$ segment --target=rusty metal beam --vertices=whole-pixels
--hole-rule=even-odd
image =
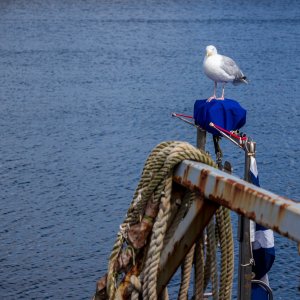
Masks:
[[[226,207],[240,214],[245,216],[266,227],[272,229],[282,235],[300,243],[300,203],[293,200],[282,197],[266,190],[258,187],[243,180],[214,168],[204,164],[186,160],[177,167],[174,173],[173,180],[191,190],[198,191],[201,195],[210,200]]]
[[[192,204],[186,215],[180,223],[180,225],[175,232],[173,236],[166,245],[165,245],[161,255],[159,267],[159,271],[157,283],[157,293],[160,294],[171,278],[196,240],[203,231],[219,206],[218,204],[207,200],[203,200],[203,197],[199,196]]]

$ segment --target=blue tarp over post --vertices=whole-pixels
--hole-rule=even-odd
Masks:
[[[196,100],[194,107],[194,117],[196,125],[198,125],[202,128],[214,135],[220,135],[219,132],[210,126],[209,127],[210,122],[211,122],[229,131],[240,129],[246,122],[246,111],[237,101],[229,99],[219,100],[213,100],[209,102],[205,99],[203,100]]]

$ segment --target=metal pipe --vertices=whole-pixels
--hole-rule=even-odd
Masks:
[[[273,193],[249,183],[244,180],[204,164],[187,160],[183,160],[174,171],[173,180],[178,183],[194,191],[197,191],[207,199],[220,204],[240,214],[245,216],[266,227],[272,229],[280,234],[300,243],[300,203]]]
[[[197,130],[197,147],[202,150],[205,151],[206,137],[206,132],[205,130],[198,127]]]
[[[244,147],[237,142],[228,135],[227,134],[223,132],[214,125],[214,123],[210,122],[210,124],[209,125],[219,132],[221,135],[227,139],[240,148],[244,149]]]
[[[238,278],[238,300],[251,300],[251,290],[252,268],[253,260],[252,253],[250,235],[250,220],[246,217],[242,215],[239,215],[239,224],[238,228],[239,236],[239,255]],[[245,149],[245,156],[244,177],[245,181],[250,182],[250,174],[249,176],[250,168],[250,158],[251,156],[255,157],[256,145],[253,141],[247,141]]]
[[[193,122],[192,122],[188,120],[183,117],[180,116],[173,112],[172,115],[172,117],[175,117],[188,124],[194,127],[199,128],[201,128]]]
[[[164,247],[161,254],[159,266],[159,270],[157,282],[157,294],[160,294],[167,285],[169,281],[180,265],[190,249],[204,229],[219,206],[218,204],[210,201],[205,201],[200,195],[191,205],[186,215],[182,220],[179,227],[176,230],[173,236]]]

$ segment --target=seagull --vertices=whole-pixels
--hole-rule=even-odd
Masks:
[[[203,62],[204,72],[210,79],[214,81],[214,94],[206,100],[209,102],[213,99],[220,100],[224,100],[224,92],[226,82],[231,82],[235,85],[242,83],[248,83],[246,77],[235,62],[235,61],[228,57],[218,54],[216,47],[212,45],[206,46],[206,55]],[[222,96],[219,98],[216,97],[217,83],[220,82],[223,84],[222,91]]]

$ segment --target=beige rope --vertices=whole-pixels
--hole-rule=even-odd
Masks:
[[[181,283],[178,296],[178,300],[184,300],[188,299],[188,288],[189,290],[191,272],[193,264],[193,259],[194,255],[195,245],[192,246],[192,247],[185,258],[183,263],[181,267],[182,268]]]
[[[133,274],[130,278],[131,283],[134,289],[133,290],[131,294],[131,300],[138,300],[139,298],[139,293],[141,290],[141,284],[139,279],[134,275]]]
[[[155,147],[148,157],[142,172],[141,178],[136,189],[125,219],[118,234],[109,259],[106,290],[110,300],[114,300],[117,292],[118,296],[122,291],[117,291],[120,272],[117,264],[122,248],[126,247],[127,232],[131,225],[138,224],[144,215],[146,206],[149,201],[155,205],[159,205],[158,213],[153,223],[152,232],[143,253],[144,257],[141,267],[141,283],[137,274],[130,277],[131,286],[126,292],[131,294],[131,300],[137,300],[141,292],[145,300],[156,300],[158,295],[156,290],[158,267],[161,252],[165,243],[172,237],[173,233],[185,214],[190,204],[196,197],[195,193],[187,192],[182,199],[171,199],[173,168],[184,159],[198,161],[216,167],[215,163],[207,154],[185,142],[170,141],[161,143]],[[220,209],[216,218],[216,230],[214,221],[210,221],[207,231],[207,247],[202,236],[186,257],[182,270],[182,283],[179,294],[178,299],[186,299],[194,256],[195,262],[195,300],[203,299],[203,295],[209,279],[211,279],[214,299],[230,299],[231,294],[233,266],[233,254],[225,251],[233,251],[233,245],[229,244],[226,248],[226,244],[232,237],[232,232],[229,228],[230,214]],[[218,278],[216,254],[216,231],[219,237],[221,250],[221,263],[220,292],[218,290]],[[168,300],[167,288],[161,295],[162,299]],[[133,251],[134,258],[141,250],[135,250],[131,247]],[[177,205],[176,200],[182,205]]]
[[[171,173],[166,180],[165,189],[164,193],[161,199],[161,203],[159,211],[157,216],[157,220],[154,225],[148,252],[146,261],[145,266],[144,276],[143,293],[143,299],[157,299],[156,288],[158,266],[160,258],[160,254],[163,247],[163,241],[167,227],[167,221],[170,214],[170,203],[172,183],[172,178]]]
[[[203,234],[202,234],[195,244],[195,267],[194,265],[195,271],[195,287],[194,300],[201,300],[203,299],[204,289],[204,267],[205,263],[204,258],[204,238]]]
[[[209,260],[210,264],[209,266],[211,278],[212,289],[213,299],[216,300],[219,298],[218,291],[218,276],[217,267],[216,248],[217,248],[215,236],[215,228],[214,217],[209,223],[207,229],[207,251],[208,249],[207,256],[208,254],[210,258]]]
[[[227,299],[231,299],[233,272],[232,273],[234,259],[233,252],[234,254],[233,247],[233,238],[231,225],[230,218],[230,214],[229,210],[221,206],[216,213],[216,221],[218,228],[218,232],[220,241],[221,255],[221,262],[220,291],[219,298],[220,300]]]

